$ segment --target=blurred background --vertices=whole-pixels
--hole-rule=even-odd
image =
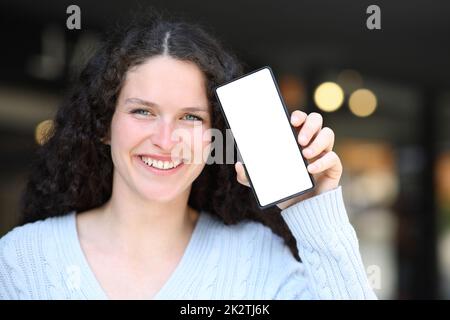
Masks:
[[[370,281],[380,299],[450,299],[450,129],[450,2],[417,0],[399,1],[247,0],[233,1],[159,0],[139,2],[189,18],[207,26],[248,65],[248,71],[267,65],[272,67],[290,111],[301,109],[307,112],[320,112],[324,117],[324,124],[336,132],[336,150],[344,164],[342,184],[348,213],[360,239],[360,248]],[[71,80],[94,51],[102,37],[102,32],[136,5],[139,1],[87,1],[43,0],[39,1],[1,0],[0,5],[0,237],[17,223],[19,197],[27,177],[28,163],[38,145],[39,134],[49,123]],[[68,7],[74,4],[81,9],[81,29],[69,30],[66,25]],[[370,5],[378,5],[381,29],[368,29],[367,20],[374,19],[374,11],[366,12]]]

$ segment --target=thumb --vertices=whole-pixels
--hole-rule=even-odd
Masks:
[[[244,185],[249,187],[250,185],[246,175],[245,170],[243,164],[239,161],[237,161],[235,165],[235,167],[237,174],[237,178],[238,182]]]

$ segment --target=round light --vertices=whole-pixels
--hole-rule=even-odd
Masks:
[[[314,96],[314,100],[317,106],[322,110],[327,112],[331,112],[337,110],[342,104],[344,100],[344,93],[341,87],[335,83],[331,82],[325,82],[320,85],[315,91]]]
[[[371,115],[375,110],[377,105],[377,101],[376,97],[373,92],[367,89],[359,89],[352,93],[349,99],[349,107],[352,113],[360,117],[366,117]]]
[[[35,136],[36,142],[41,145],[42,145],[46,142],[53,127],[53,121],[51,120],[44,120],[37,125],[35,131]]]

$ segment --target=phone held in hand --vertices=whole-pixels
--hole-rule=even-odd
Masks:
[[[314,179],[307,170],[307,163],[301,152],[301,147],[298,143],[296,133],[290,122],[290,115],[281,96],[279,89],[271,68],[266,66],[215,88],[215,93],[228,126],[231,130],[248,179],[248,180],[261,210],[302,194],[313,189],[315,185]]]

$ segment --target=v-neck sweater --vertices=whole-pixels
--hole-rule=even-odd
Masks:
[[[295,204],[281,211],[282,216],[296,240],[299,255],[302,261],[296,260],[282,238],[273,233],[271,229],[258,222],[246,220],[234,225],[225,225],[221,220],[205,211],[201,211],[193,232],[181,258],[171,275],[153,299],[377,299],[370,286],[359,250],[358,241],[355,231],[349,221],[342,196],[342,187],[334,189]],[[96,278],[81,247],[76,226],[76,212],[72,211],[62,216],[47,218],[15,228],[0,240],[0,299],[108,299],[107,295]]]

